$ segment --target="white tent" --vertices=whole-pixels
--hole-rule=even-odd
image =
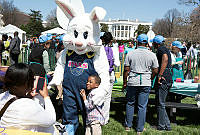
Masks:
[[[54,33],[58,34],[62,34],[66,33],[66,30],[62,29],[58,27],[56,28],[54,28],[43,32],[40,34],[56,34]]]
[[[151,40],[155,37],[155,33],[151,30],[149,30],[147,34],[149,41]]]
[[[13,25],[9,24],[7,26],[0,28],[0,35],[7,34],[9,36],[14,37],[14,32],[18,31],[17,32],[19,33],[19,37],[21,40],[21,42],[24,42],[26,39],[26,32]]]

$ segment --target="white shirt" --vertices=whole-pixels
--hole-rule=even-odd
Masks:
[[[20,129],[27,130],[35,132],[43,132],[55,134],[54,128],[53,126],[54,122],[55,124],[56,118],[55,110],[50,99],[48,97],[44,99],[45,103],[45,109],[39,104],[33,100],[28,98],[23,98],[15,100],[14,102],[9,105],[1,119],[0,125],[3,127],[10,128]],[[5,96],[6,94],[8,97],[8,92],[3,92],[5,93],[0,94],[0,98]],[[1,106],[0,107],[1,109],[4,105],[2,103],[0,104]],[[1,102],[2,102],[1,100],[0,101]]]

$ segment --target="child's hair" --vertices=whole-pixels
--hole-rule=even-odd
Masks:
[[[9,93],[20,97],[20,96],[24,96],[23,95],[19,95],[21,94],[15,89],[21,86],[25,86],[26,90],[32,90],[34,82],[34,76],[32,71],[27,64],[21,63],[17,63],[19,64],[14,64],[9,67],[6,72],[4,79],[4,91],[9,91]]]
[[[95,74],[90,76],[90,77],[94,77],[97,84],[100,85],[101,81],[101,77],[100,79],[99,75]]]

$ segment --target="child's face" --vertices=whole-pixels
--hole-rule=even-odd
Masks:
[[[90,90],[98,87],[99,85],[98,83],[97,85],[95,78],[90,76],[88,79],[86,86],[87,86],[87,90]]]

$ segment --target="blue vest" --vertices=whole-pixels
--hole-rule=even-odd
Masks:
[[[68,50],[66,56],[66,63],[64,73],[63,87],[64,87],[69,90],[76,93],[77,94],[79,94],[81,89],[86,89],[86,84],[89,76],[97,73],[95,70],[93,60],[94,54],[93,52],[89,52],[85,54],[79,55],[74,52],[75,51]]]

